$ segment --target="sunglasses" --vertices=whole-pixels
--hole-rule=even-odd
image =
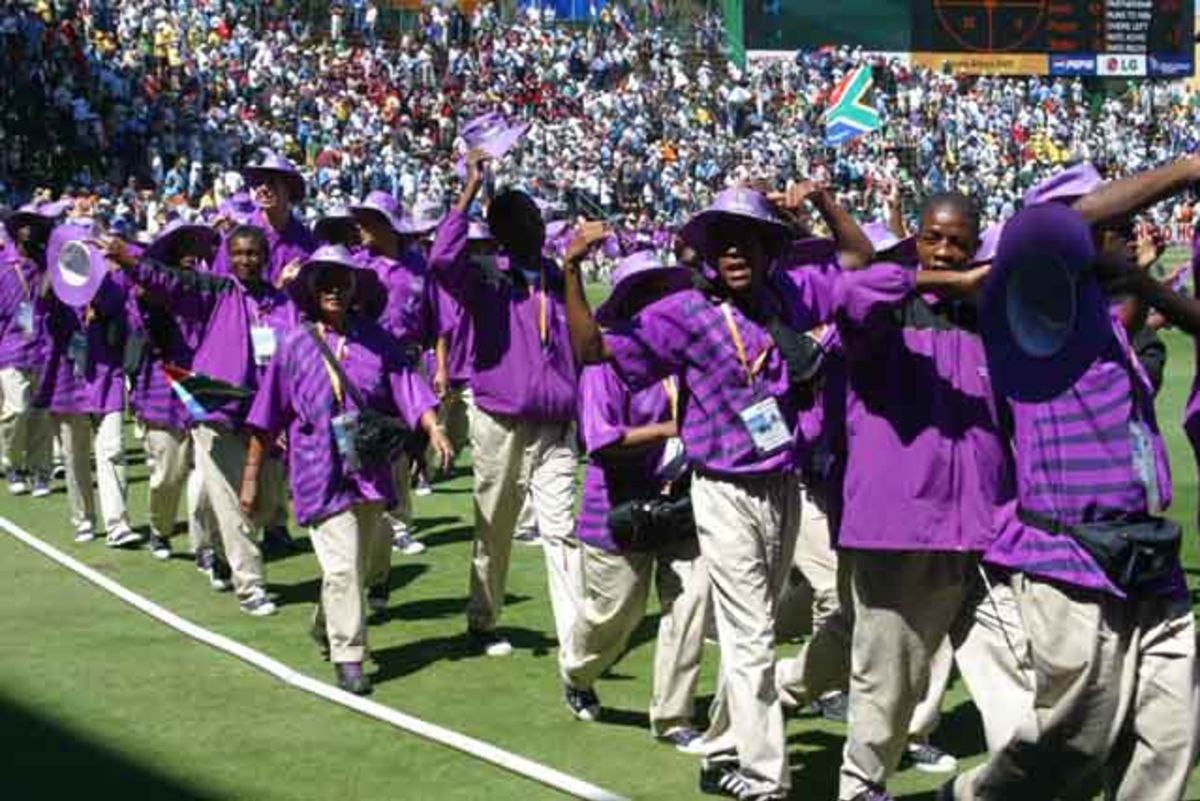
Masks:
[[[353,293],[356,285],[355,277],[351,271],[342,269],[325,269],[317,276],[314,282],[314,289],[321,294],[338,294],[342,295]]]

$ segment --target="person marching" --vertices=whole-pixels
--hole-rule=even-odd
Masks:
[[[152,295],[164,298],[178,317],[195,321],[203,330],[192,364],[194,374],[254,393],[276,350],[278,341],[297,323],[296,308],[287,294],[264,279],[269,258],[266,237],[259,228],[242,225],[231,232],[224,244],[233,273],[227,278],[165,268],[136,259],[117,242],[110,249],[111,256],[125,268],[136,284]],[[266,592],[262,553],[253,536],[259,520],[277,520],[283,500],[282,464],[273,453],[267,455],[261,468],[255,518],[246,517],[240,506],[239,493],[249,439],[243,423],[248,404],[246,397],[230,397],[210,407],[192,431],[196,462],[203,478],[204,491],[218,524],[223,555],[217,555],[211,574],[214,588],[224,589],[223,575],[232,568],[232,584],[243,612],[257,617],[273,614],[277,608]]]
[[[597,679],[621,657],[631,634],[644,615],[652,581],[657,586],[661,610],[655,652],[653,694],[650,712],[651,732],[658,738],[684,748],[700,735],[692,725],[710,594],[706,568],[700,556],[688,494],[688,478],[677,429],[678,388],[673,376],[634,395],[621,381],[610,364],[584,367],[579,383],[579,431],[590,460],[584,480],[577,534],[583,549],[584,599],[573,629],[571,645],[559,653],[567,706],[581,720],[596,720],[601,706],[593,688]],[[640,309],[674,290],[692,287],[691,272],[685,268],[664,268],[654,252],[642,251],[624,259],[614,273],[612,295],[595,313],[602,325],[615,325],[633,318]]]
[[[165,367],[190,369],[200,330],[196,323],[173,316],[166,298],[156,296],[136,287],[130,296],[130,332],[126,353],[126,369],[131,371],[129,399],[133,411],[146,425],[144,444],[148,460],[152,462],[148,488],[150,535],[146,545],[156,559],[168,559],[171,553],[169,539],[173,531],[180,501],[186,487],[189,530],[192,548],[198,555],[198,565],[207,571],[212,566],[201,553],[209,546],[210,529],[200,517],[212,517],[206,503],[202,503],[202,480],[198,470],[192,470],[191,416],[170,385]],[[210,264],[220,245],[220,234],[210,226],[177,222],[167,225],[141,254],[142,258],[177,270],[200,270]]]
[[[240,501],[243,514],[252,518],[259,496],[259,477],[264,455],[282,432],[288,434],[291,486],[298,522],[309,527],[322,574],[321,596],[314,619],[314,630],[335,666],[339,687],[362,696],[371,692],[371,683],[361,667],[367,653],[367,632],[363,599],[365,577],[390,560],[390,537],[381,520],[382,511],[397,501],[391,462],[401,442],[363,438],[371,420],[399,418],[409,431],[422,427],[438,451],[443,465],[454,455],[436,424],[436,400],[426,382],[415,372],[403,345],[376,322],[385,309],[386,291],[373,269],[359,265],[343,246],[323,246],[305,262],[291,287],[306,320],[284,336],[246,417],[246,426],[254,431],[241,482]]]
[[[722,662],[717,703],[727,705],[731,736],[713,742],[701,771],[701,789],[745,799],[785,798],[790,784],[782,709],[775,685],[775,608],[790,562],[799,524],[799,486],[794,476],[797,399],[819,367],[820,353],[803,334],[826,321],[832,304],[832,275],[818,270],[787,270],[774,264],[792,242],[792,235],[762,194],[740,186],[720,192],[710,208],[694,216],[680,232],[716,272],[706,290],[684,289],[647,306],[629,323],[602,333],[588,308],[579,271],[579,256],[607,236],[602,226],[585,226],[569,248],[566,301],[576,356],[585,364],[609,362],[632,392],[640,392],[673,375],[680,377],[680,434],[694,472],[691,491],[701,552],[710,570]],[[855,223],[821,186],[808,183],[790,186],[784,204],[792,209],[810,198],[834,231],[843,268],[858,268],[871,261],[872,247]]]
[[[30,492],[35,499],[49,496],[53,433],[51,424],[44,411],[33,409],[31,405],[44,353],[46,304],[41,294],[46,277],[45,249],[54,221],[64,210],[63,204],[40,203],[21,208],[4,218],[4,226],[12,245],[0,251],[0,426],[0,453],[3,457],[8,489],[13,496]]]
[[[1122,223],[1139,211],[1200,181],[1200,159],[1193,156],[1162,168],[1096,188],[1072,203],[1033,203],[1006,225],[997,253],[995,272],[984,292],[982,322],[990,370],[1011,408],[1018,496],[997,513],[998,534],[984,560],[1010,572],[1036,680],[1034,702],[1003,749],[979,767],[942,788],[940,799],[1067,798],[1102,781],[1106,798],[1122,801],[1178,801],[1183,798],[1197,749],[1198,689],[1195,623],[1179,557],[1180,527],[1159,516],[1172,501],[1169,465],[1154,409],[1152,384],[1132,350],[1127,331],[1111,295],[1132,294],[1196,335],[1200,330],[1196,309],[1148,276],[1121,250],[1100,252],[1093,243],[1099,229]]]
[[[349,208],[359,226],[362,244],[366,252],[362,257],[365,263],[377,272],[387,295],[387,304],[379,324],[403,345],[413,365],[418,364],[422,351],[435,342],[438,325],[433,282],[429,280],[425,259],[416,248],[410,247],[407,238],[416,233],[404,217],[400,203],[386,192],[372,191],[361,203]],[[392,525],[394,549],[406,555],[415,555],[424,551],[424,546],[412,536],[411,460],[409,454],[402,451],[395,464],[398,503],[394,511],[385,513],[385,519]]]
[[[93,436],[100,511],[108,547],[123,547],[139,542],[141,537],[130,528],[127,513],[123,418],[125,392],[123,358],[128,327],[125,312],[129,284],[121,274],[110,275],[103,253],[90,245],[97,231],[91,222],[80,219],[58,226],[51,234],[46,254],[53,292],[46,297],[49,349],[33,403],[36,408],[47,409],[59,426],[66,463],[66,479],[71,518],[77,543],[94,540],[95,497],[92,487]]]
[[[485,269],[465,258],[470,227],[467,213],[483,185],[486,152],[477,148],[468,155],[468,178],[458,202],[437,232],[430,259],[432,275],[472,319],[471,386],[473,401],[470,426],[474,469],[475,532],[467,613],[468,634],[478,648],[491,657],[511,654],[511,644],[495,629],[500,618],[516,520],[527,489],[533,492],[542,535],[555,628],[560,648],[566,648],[581,594],[579,551],[574,535],[573,501],[577,460],[573,432],[577,377],[563,303],[563,283],[560,268],[542,255],[545,228],[539,209],[528,195],[513,190],[494,197],[487,211],[487,226],[503,250],[493,269]]]

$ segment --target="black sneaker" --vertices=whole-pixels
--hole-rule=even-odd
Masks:
[[[170,558],[171,554],[171,548],[168,540],[155,534],[151,534],[147,543],[147,548],[153,557],[160,560],[165,560]]]
[[[225,592],[232,589],[232,573],[229,564],[222,558],[214,553],[211,560],[211,566],[208,573],[211,588],[218,592]]]
[[[389,585],[385,582],[372,586],[367,589],[367,601],[370,612],[376,614],[386,611],[388,605],[390,590]]]
[[[262,548],[264,556],[281,556],[297,552],[298,548],[286,526],[275,526],[264,529]]]
[[[744,797],[749,791],[748,783],[741,773],[736,759],[721,759],[716,761],[702,760],[699,778],[699,788],[702,793],[713,795],[720,795],[740,799]]]
[[[341,689],[359,696],[370,695],[373,689],[370,679],[363,673],[362,663],[358,662],[335,663],[335,671],[337,678],[337,685]]]
[[[958,768],[958,763],[955,757],[928,743],[920,742],[910,742],[902,755],[901,764],[902,768],[912,767],[921,772],[935,774],[955,773]]]
[[[586,722],[593,722],[598,719],[600,711],[600,703],[598,697],[592,689],[577,689],[568,685],[564,687],[565,702],[576,718]]]
[[[475,648],[488,656],[497,657],[508,656],[512,654],[513,648],[509,641],[494,631],[481,631],[468,629],[468,637]]]

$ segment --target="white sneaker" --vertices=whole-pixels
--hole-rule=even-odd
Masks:
[[[118,548],[141,542],[142,537],[133,531],[127,526],[119,526],[108,534],[106,540],[106,545],[111,548]]]
[[[418,497],[427,497],[433,494],[433,490],[428,480],[423,477],[417,481],[417,484],[413,490],[413,494]]]
[[[18,477],[8,482],[8,490],[11,495],[16,496],[27,494],[30,489],[24,478]]]
[[[93,541],[96,537],[94,529],[87,527],[89,528],[77,530],[74,537],[74,541],[78,543],[85,543]]]
[[[240,602],[240,607],[242,611],[252,616],[259,617],[263,617],[275,614],[277,610],[276,606],[261,587],[254,589],[248,597]]]
[[[393,550],[407,556],[412,556],[420,554],[426,550],[426,546],[406,531],[402,533],[397,533],[394,537],[392,546]]]

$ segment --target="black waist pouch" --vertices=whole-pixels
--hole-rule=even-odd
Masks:
[[[684,490],[669,496],[633,500],[615,505],[608,513],[607,521],[610,533],[614,541],[622,550],[637,552],[653,551],[662,546],[696,537],[696,527],[690,495]]]
[[[1088,552],[1113,583],[1121,589],[1134,593],[1168,577],[1178,564],[1181,539],[1181,527],[1173,521],[1148,515],[1131,519],[1085,523],[1072,525],[1064,524],[1042,515],[1021,509],[1017,516],[1021,522],[1053,534],[1069,536]]]

